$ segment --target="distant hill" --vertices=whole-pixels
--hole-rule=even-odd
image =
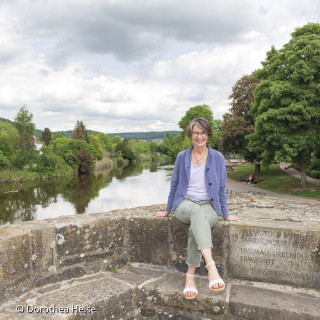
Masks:
[[[119,136],[123,139],[144,140],[150,141],[156,139],[164,139],[164,137],[168,134],[172,135],[174,137],[181,133],[180,131],[151,131],[149,132],[132,132],[116,133],[112,133],[108,134],[111,138],[115,136]],[[58,134],[60,134],[68,138],[71,138],[73,130],[68,130],[66,131],[56,131],[52,132],[53,135]],[[42,131],[38,129],[35,129],[35,136],[36,136],[38,140],[42,135]],[[4,122],[8,122],[14,127],[15,127],[14,122],[10,120],[3,118],[0,117],[0,121]],[[91,134],[98,135],[100,132],[95,131],[91,130],[88,130],[88,133]]]
[[[144,140],[150,141],[154,139],[164,139],[164,138],[167,134],[171,134],[174,137],[181,133],[179,132],[181,131],[163,131],[159,132],[155,131],[150,131],[152,132],[134,132],[114,133],[107,133],[111,138],[115,136],[119,136],[123,139]],[[69,131],[56,131],[51,133],[54,134],[60,134],[69,138],[71,138],[72,134],[72,130],[67,130]],[[88,133],[98,135],[100,132],[89,130],[88,129]]]
[[[0,117],[0,121],[4,122],[8,122],[9,123],[13,126],[14,126],[14,122],[10,120],[3,118]]]

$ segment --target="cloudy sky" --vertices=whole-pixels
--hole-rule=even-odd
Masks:
[[[37,128],[43,130],[46,126],[52,130],[72,130],[77,120],[82,120],[89,129],[110,133],[114,132],[178,130],[178,122],[189,108],[199,104],[207,104],[212,108],[215,119],[220,119],[229,108],[228,100],[232,87],[241,76],[250,73],[261,66],[261,62],[273,44],[278,50],[290,39],[290,35],[296,28],[310,22],[320,22],[320,1],[315,0],[137,0],[0,0],[0,117],[13,120],[21,106],[26,105],[32,114]]]

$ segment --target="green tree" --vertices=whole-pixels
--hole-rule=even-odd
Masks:
[[[90,135],[89,136],[89,144],[93,146],[95,153],[95,159],[101,160],[103,156],[103,152],[102,150],[100,141],[98,137],[92,134]]]
[[[111,151],[107,149],[112,145],[111,139],[109,135],[103,133],[99,133],[98,136],[98,138],[103,148],[109,151]]]
[[[0,170],[4,169],[8,167],[9,167],[10,164],[8,159],[4,156],[1,150],[0,151]]]
[[[20,147],[22,159],[22,164],[24,165],[32,159],[36,153],[34,142],[34,134],[35,126],[33,122],[32,123],[33,115],[28,110],[26,106],[23,106],[16,115],[15,120],[15,126],[18,132],[20,140]]]
[[[115,137],[111,137],[113,138],[111,139],[113,144],[117,144],[121,142],[122,140],[123,139],[119,136],[113,136]]]
[[[156,142],[152,141],[149,143],[150,153],[156,153],[158,149],[158,146]]]
[[[87,131],[86,127],[82,121],[77,121],[77,122],[73,131],[72,135],[72,139],[83,140],[89,143],[89,135]]]
[[[51,136],[52,134],[50,129],[49,128],[45,128],[43,132],[42,133],[41,137],[41,141],[43,141],[46,147],[47,146],[48,146],[51,140]]]
[[[134,156],[133,154],[128,147],[127,143],[125,141],[121,141],[121,142],[117,144],[115,148],[115,152],[121,155],[123,159],[134,160]]]
[[[182,133],[183,147],[187,147],[192,145],[184,139],[187,135],[186,131],[187,127],[192,120],[196,118],[205,118],[210,124],[214,133],[215,129],[215,123],[214,121],[212,109],[207,105],[203,104],[204,105],[198,105],[194,107],[191,107],[181,119],[178,124],[181,129],[182,129]],[[214,135],[208,140],[208,144],[212,147],[213,147],[218,144],[217,143],[216,139],[216,135]],[[185,149],[180,150],[181,151]]]
[[[192,120],[196,118],[204,118],[209,121],[210,125],[211,123],[212,128],[214,128],[214,122],[212,109],[207,105],[203,104],[205,105],[200,105],[192,107],[186,112],[185,116],[182,117],[178,124],[181,129],[182,129],[184,134],[186,134],[186,131],[187,127]]]
[[[269,163],[273,160],[292,162],[300,165],[302,187],[306,187],[306,175],[305,168],[310,159],[311,152],[318,141],[320,117],[320,24],[310,23],[293,31],[290,41],[277,51],[273,46],[267,54],[266,60],[262,62],[263,68],[256,71],[255,76],[262,81],[255,91],[255,99],[250,113],[255,119],[255,130],[249,137],[249,148],[262,155],[263,162]]]
[[[13,165],[19,153],[20,146],[20,142],[18,133],[16,129],[12,127],[13,126],[9,123],[0,121],[0,150],[5,158]]]

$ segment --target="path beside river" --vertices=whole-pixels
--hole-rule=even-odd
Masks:
[[[257,187],[257,185],[248,185],[247,182],[242,182],[230,179],[227,179],[227,183],[226,188],[229,191],[243,193],[256,193],[260,192],[265,194],[266,196],[286,200],[291,200],[303,202],[314,203],[319,204],[320,200],[306,198],[298,196],[296,196],[274,192],[267,190],[262,189]]]

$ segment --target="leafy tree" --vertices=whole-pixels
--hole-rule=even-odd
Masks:
[[[14,165],[14,160],[17,156],[19,152],[20,146],[20,142],[18,133],[16,129],[12,127],[12,125],[8,122],[1,122],[0,120],[0,150],[5,158],[13,165]]]
[[[95,157],[95,151],[93,146],[89,144],[82,140],[70,140],[65,137],[61,137],[56,139],[52,143],[52,147],[56,154],[62,157],[66,162],[70,166],[75,169],[82,172],[80,166],[81,168],[81,163],[79,164],[79,160],[81,162],[82,159],[88,164],[89,163],[90,170],[94,170],[95,161],[94,163]],[[89,151],[88,152],[92,161],[87,162],[86,155],[82,154],[78,159],[77,157],[82,149]]]
[[[229,113],[226,113],[223,117],[224,119],[222,125],[219,146],[220,151],[226,153],[228,152],[245,155],[248,161],[247,157],[251,158],[247,148],[248,141],[244,137],[254,131],[254,123],[252,115],[248,114],[253,102],[254,91],[260,81],[253,75],[246,75],[236,82],[232,89],[232,94],[228,97],[231,99]],[[254,159],[255,155],[253,155]]]
[[[16,115],[15,120],[15,126],[18,132],[20,140],[20,146],[22,158],[22,163],[25,164],[31,159],[32,159],[36,152],[34,142],[34,138],[33,133],[34,135],[35,126],[33,122],[32,123],[33,116],[28,110],[26,106],[23,106]]]
[[[212,129],[214,128],[214,124],[213,113],[210,107],[209,106],[204,104],[205,105],[200,105],[193,107],[191,107],[181,119],[178,124],[181,129],[182,129],[184,134],[186,134],[186,131],[187,127],[192,120],[196,118],[204,118],[209,121],[212,127]]]
[[[72,139],[83,140],[89,143],[89,135],[87,131],[86,127],[82,121],[77,121],[77,122],[73,131],[72,135]]]
[[[102,147],[108,151],[111,152],[112,150],[112,143],[111,139],[109,135],[103,133],[99,133],[98,136],[98,138],[100,142]],[[111,149],[110,147],[111,145]]]
[[[255,76],[262,81],[255,91],[255,99],[250,113],[255,119],[255,130],[249,137],[249,149],[261,154],[264,162],[269,164],[273,159],[296,163],[300,166],[302,188],[306,186],[306,177],[305,166],[310,160],[311,152],[318,141],[320,117],[320,24],[310,23],[297,29],[292,34],[291,40],[278,51],[273,46],[267,54],[266,60],[262,62],[263,68],[256,71]]]
[[[55,153],[52,148],[48,147],[47,148],[45,145],[41,147],[41,154],[39,155],[38,164],[38,171],[42,172],[51,173],[57,172],[58,173],[71,173],[73,170],[67,164],[63,158]]]
[[[51,136],[52,134],[50,129],[49,128],[45,128],[43,132],[42,133],[41,137],[41,141],[43,141],[46,147],[47,146],[48,146],[51,140]]]
[[[187,148],[191,146],[192,144],[186,140],[184,139],[187,135],[186,130],[189,124],[193,119],[198,118],[205,118],[210,123],[213,132],[216,130],[215,125],[216,124],[213,118],[213,114],[212,110],[209,106],[204,104],[205,105],[200,105],[193,107],[190,108],[186,113],[184,117],[182,117],[178,124],[181,129],[183,130],[182,133],[182,140],[184,140],[183,148],[187,147]],[[208,141],[208,143],[212,148],[217,144],[216,135],[213,135]],[[179,147],[180,151],[185,150],[180,148]]]
[[[113,136],[115,137],[111,137],[113,138],[111,139],[113,144],[117,144],[121,142],[122,140],[123,139],[119,136]]]
[[[95,159],[101,160],[103,156],[103,151],[102,153],[101,145],[100,141],[98,137],[92,134],[92,135],[89,136],[89,141],[90,145],[92,145],[94,149],[95,155]]]
[[[121,141],[121,142],[117,144],[115,148],[115,152],[121,155],[123,159],[134,160],[134,155],[130,149],[128,147],[127,143],[125,141]]]
[[[150,153],[156,153],[158,149],[158,146],[156,142],[152,141],[149,143]]]
[[[7,168],[10,164],[8,159],[5,157],[1,151],[0,149],[0,170]]]

